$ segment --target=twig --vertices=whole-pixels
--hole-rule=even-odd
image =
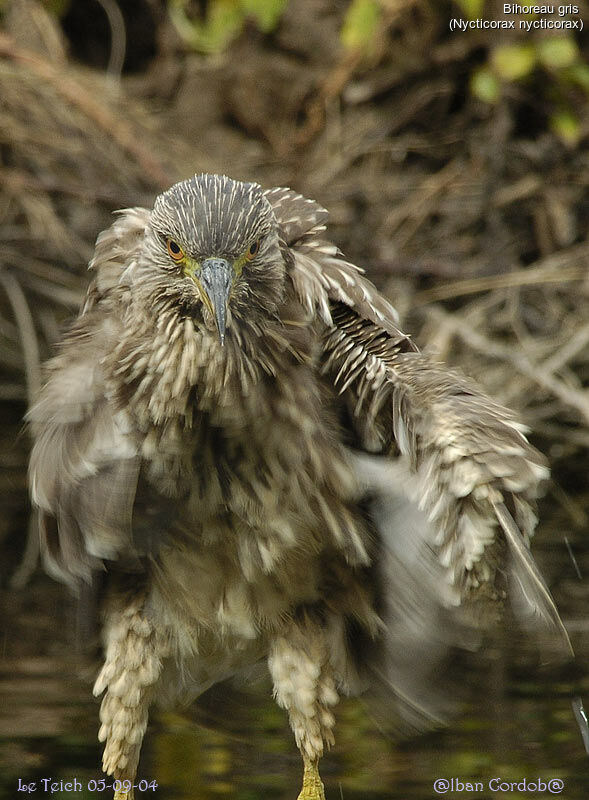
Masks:
[[[556,350],[547,358],[543,362],[539,362],[539,367],[548,374],[553,374],[559,372],[574,358],[587,347],[589,340],[589,322],[572,335],[570,339],[565,340],[564,344]],[[522,379],[517,386],[513,384],[510,391],[508,391],[504,401],[508,402],[512,402],[513,398],[518,396],[528,391],[529,380]]]
[[[63,71],[41,59],[32,52],[19,48],[10,37],[0,32],[0,55],[10,58],[27,66],[38,78],[49,84],[70,103],[74,105],[135,159],[145,174],[157,185],[165,189],[170,183],[170,176],[161,163],[141,144],[136,130],[119,116],[112,114],[105,106],[100,104],[81,85],[65,75]]]
[[[468,346],[477,351],[510,364],[519,372],[525,375],[538,385],[549,391],[567,405],[577,410],[588,424],[589,422],[589,399],[584,391],[570,388],[552,374],[546,371],[543,366],[531,363],[525,354],[491,340],[477,331],[458,315],[450,315],[440,308],[436,307],[428,311],[455,332]]]
[[[19,283],[13,275],[4,269],[0,269],[0,282],[10,302],[20,333],[21,343],[24,359],[28,399],[31,404],[38,394],[41,384],[41,373],[39,347],[33,320],[26,297]]]
[[[416,293],[413,303],[415,307],[438,301],[489,290],[531,285],[539,285],[551,283],[563,283],[585,279],[587,275],[587,262],[589,258],[589,246],[585,243],[554,254],[543,259],[534,266],[508,273],[468,279],[438,286],[431,289]],[[571,264],[572,261],[582,261],[586,262]]]
[[[57,286],[47,280],[43,280],[37,277],[22,273],[21,278],[22,282],[34,292],[49,299],[53,302],[75,310],[79,309],[84,293],[82,289],[78,291],[64,287]]]
[[[571,546],[567,536],[563,536],[564,540],[568,552],[572,562],[577,576],[579,580],[582,580],[582,575],[578,563]]]
[[[573,711],[578,725],[586,752],[589,756],[589,722],[580,697],[576,697],[572,702]]]
[[[331,101],[339,96],[362,60],[361,52],[354,51],[346,54],[327,76],[317,94],[310,102],[306,110],[307,118],[305,123],[298,132],[295,139],[295,144],[299,147],[307,146],[314,137],[319,133],[323,126],[325,114],[325,106]]]
[[[463,168],[458,159],[454,159],[436,173],[427,176],[413,194],[407,203],[388,215],[385,225],[393,233],[397,230],[396,243],[397,247],[401,249],[406,246],[416,233],[427,217],[431,212],[433,203],[436,197],[459,175]]]
[[[587,266],[571,266],[563,268],[558,272],[553,269],[540,268],[536,270],[530,268],[514,272],[469,279],[435,287],[431,289],[416,293],[413,302],[414,307],[425,305],[430,303],[470,294],[520,286],[570,282],[587,278]]]
[[[107,73],[114,78],[120,79],[124,63],[126,52],[126,29],[123,15],[117,3],[113,0],[97,0],[100,5],[103,9],[107,18],[111,34],[111,49],[107,69]]]
[[[573,335],[562,347],[557,350],[547,359],[542,364],[542,368],[547,372],[551,373],[558,372],[576,356],[587,347],[589,340],[589,322],[578,329]]]

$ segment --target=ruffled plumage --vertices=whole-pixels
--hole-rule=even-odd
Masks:
[[[332,737],[334,692],[386,686],[388,703],[413,727],[423,727],[440,716],[433,674],[447,648],[469,647],[496,618],[507,593],[523,626],[544,630],[564,651],[569,647],[565,629],[527,547],[536,522],[534,500],[548,473],[544,458],[530,445],[514,415],[491,400],[468,379],[423,355],[399,327],[394,309],[325,236],[327,211],[284,187],[269,190],[202,175],[175,187],[156,204],[157,212],[129,208],[97,239],[87,300],[47,371],[45,388],[29,416],[35,440],[30,469],[33,500],[40,509],[42,546],[51,573],[73,584],[105,570],[106,662],[95,690],[104,692],[101,737],[106,740],[105,769],[118,776],[133,776],[150,701],[159,694],[190,696],[266,657],[279,702],[286,707],[305,761],[315,761]],[[239,253],[257,236],[262,243],[259,257],[240,261],[229,301],[226,342],[222,346],[195,285],[164,257],[167,214],[172,233],[195,258]],[[296,699],[296,673],[305,692],[305,705]]]

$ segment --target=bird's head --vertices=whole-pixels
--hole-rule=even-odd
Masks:
[[[235,181],[224,176],[203,174],[178,183],[156,198],[138,269],[160,295],[173,301],[211,330],[217,329],[220,341],[224,342],[226,331],[239,320],[246,320],[253,315],[274,316],[284,293],[285,279],[285,265],[279,244],[278,225],[271,206],[258,184]]]

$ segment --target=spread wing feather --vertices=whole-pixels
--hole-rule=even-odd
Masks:
[[[370,282],[362,278],[363,269],[345,260],[338,248],[322,237],[326,227],[328,212],[314,201],[309,200],[287,188],[275,188],[265,193],[276,214],[284,244],[289,248],[287,258],[296,261],[290,275],[298,297],[309,310],[316,310],[325,322],[331,322],[329,302],[335,300],[357,309],[362,317],[373,322],[393,335],[409,341],[407,336],[396,327],[397,312],[388,301],[380,295]]]
[[[102,567],[103,559],[137,558],[131,531],[131,523],[140,465],[137,449],[123,413],[113,414],[99,368],[100,361],[117,340],[117,317],[103,306],[104,297],[120,283],[121,274],[132,262],[132,253],[140,241],[149,212],[138,208],[125,211],[109,229],[99,235],[91,267],[96,272],[80,316],[64,339],[61,352],[47,365],[46,383],[38,400],[27,415],[35,441],[29,469],[32,499],[39,509],[41,543],[47,570],[60,580],[76,585],[80,580],[89,581],[93,571]]]
[[[337,389],[358,451],[357,466],[370,499],[370,514],[379,536],[378,573],[386,632],[371,659],[378,682],[394,689],[403,719],[418,728],[444,716],[446,709],[441,695],[429,689],[431,675],[451,647],[476,647],[481,632],[496,621],[506,594],[522,626],[538,630],[553,652],[570,655],[570,641],[547,587],[528,549],[536,522],[535,501],[539,484],[549,476],[544,459],[530,444],[513,414],[487,397],[473,381],[423,355],[397,326],[396,315],[357,268],[321,239],[312,236],[293,241],[292,282],[302,302],[316,310],[324,325],[322,373]]]

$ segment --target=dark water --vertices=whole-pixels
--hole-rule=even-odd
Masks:
[[[506,697],[480,696],[480,708],[457,719],[450,729],[396,745],[378,734],[358,702],[344,702],[340,708],[337,746],[323,761],[323,774],[328,798],[397,800],[441,796],[473,798],[507,797],[514,798],[551,796],[551,792],[532,789],[539,778],[555,790],[554,778],[563,782],[562,797],[579,799],[589,797],[588,763],[568,700],[559,694],[559,686],[548,686],[542,693],[525,686],[511,686]],[[212,800],[221,797],[243,800],[259,798],[297,798],[300,774],[297,752],[280,712],[270,702],[250,697],[255,702],[252,708],[240,707],[232,720],[205,725],[197,714],[159,714],[149,730],[138,779],[157,782],[157,788],[137,796],[145,797]],[[27,796],[66,798],[111,797],[111,792],[101,791],[99,765],[100,751],[95,741],[97,708],[93,702],[84,699],[80,683],[57,669],[57,663],[28,662],[11,678],[3,676],[2,690],[9,690],[10,700],[0,714],[0,797],[13,798],[28,795],[18,787],[36,783],[37,791]],[[455,791],[436,795],[433,782],[438,778],[454,779]],[[526,791],[493,791],[527,779]],[[77,778],[77,791],[58,790]]]
[[[573,530],[563,517],[541,533],[536,552],[555,593],[577,651],[579,666],[540,671],[530,645],[511,629],[487,649],[470,676],[475,687],[468,704],[447,729],[399,743],[384,737],[360,701],[344,700],[338,708],[335,748],[321,762],[327,800],[427,800],[434,797],[516,799],[560,796],[572,800],[589,799],[589,761],[571,705],[572,696],[582,695],[589,709],[589,684],[585,671],[589,649],[589,565],[585,530]],[[100,748],[97,742],[98,704],[91,696],[93,670],[72,651],[76,622],[63,589],[39,576],[23,592],[4,592],[4,612],[0,637],[0,798],[112,798],[112,792],[101,789]],[[300,789],[301,763],[284,715],[270,699],[270,687],[264,684],[249,691],[221,688],[185,712],[154,714],[145,740],[138,779],[158,784],[136,797],[178,800],[256,800],[267,798],[295,800]],[[576,555],[579,577],[562,539],[566,535]],[[447,792],[435,780],[450,780]],[[68,790],[67,782],[79,782]]]

